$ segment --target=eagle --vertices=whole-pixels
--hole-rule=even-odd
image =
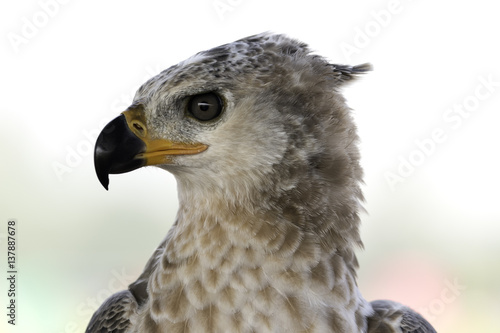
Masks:
[[[331,64],[324,58],[313,53],[306,44],[281,34],[261,33],[201,52],[151,78],[139,88],[130,107],[104,127],[97,139],[94,154],[96,174],[101,184],[108,190],[109,175],[128,172],[146,166],[158,166],[176,177],[179,206],[175,222],[146,264],[143,272],[128,288],[109,297],[93,315],[87,328],[86,333],[276,332],[395,333],[427,333],[436,332],[423,317],[406,306],[387,300],[369,302],[362,297],[356,279],[358,264],[355,251],[362,246],[359,229],[363,198],[360,187],[362,172],[356,127],[341,90],[348,83],[371,69],[370,63],[354,66]]]

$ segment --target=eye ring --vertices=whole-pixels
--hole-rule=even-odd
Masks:
[[[189,97],[187,105],[187,111],[196,119],[202,121],[207,121],[212,120],[216,118],[221,114],[223,107],[222,101],[218,94],[211,92],[200,94],[194,95]]]

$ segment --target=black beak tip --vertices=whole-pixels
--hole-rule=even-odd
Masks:
[[[141,167],[144,165],[144,161],[135,157],[138,154],[144,152],[145,148],[145,144],[129,129],[123,114],[110,122],[103,130],[97,138],[94,154],[94,164],[96,173],[99,181],[106,190],[108,190],[109,182],[109,174],[114,174],[128,172]]]
[[[106,167],[106,162],[107,160],[103,158],[103,156],[98,153],[98,144],[94,153],[94,165],[96,174],[99,181],[103,187],[107,190],[108,190],[109,182],[109,170],[110,168],[108,164]],[[98,141],[99,143],[99,138]]]
[[[109,190],[109,176],[107,175],[100,175],[102,176],[98,176],[98,178],[102,186],[107,190]]]

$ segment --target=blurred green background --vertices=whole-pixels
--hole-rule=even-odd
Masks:
[[[499,108],[500,77],[497,10],[486,0],[459,3],[450,1],[303,1],[171,1],[29,1],[1,3],[0,18],[2,31],[1,50],[0,212],[0,265],[6,276],[6,223],[11,217],[18,220],[18,325],[8,325],[5,314],[0,317],[0,332],[41,332],[60,333],[83,332],[92,313],[105,298],[133,281],[174,220],[177,204],[175,178],[156,168],[141,169],[129,174],[112,176],[108,193],[100,185],[94,175],[92,153],[94,141],[102,126],[129,105],[137,88],[149,77],[197,52],[255,33],[269,30],[284,33],[309,43],[314,50],[336,63],[373,63],[375,71],[344,90],[359,127],[365,176],[366,214],[362,214],[365,249],[359,251],[359,285],[366,299],[392,298],[421,311],[440,332],[498,332],[500,307],[500,208]],[[1,309],[7,306],[7,280],[0,279]]]

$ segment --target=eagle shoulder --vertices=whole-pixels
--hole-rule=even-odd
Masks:
[[[130,290],[123,290],[112,295],[105,301],[93,315],[86,329],[85,333],[125,333],[130,326],[130,318],[136,311],[138,307],[138,303]]]
[[[374,312],[368,319],[368,328],[367,333],[436,333],[436,330],[421,315],[409,308],[393,301],[383,300],[378,300],[370,303],[374,311]]]

